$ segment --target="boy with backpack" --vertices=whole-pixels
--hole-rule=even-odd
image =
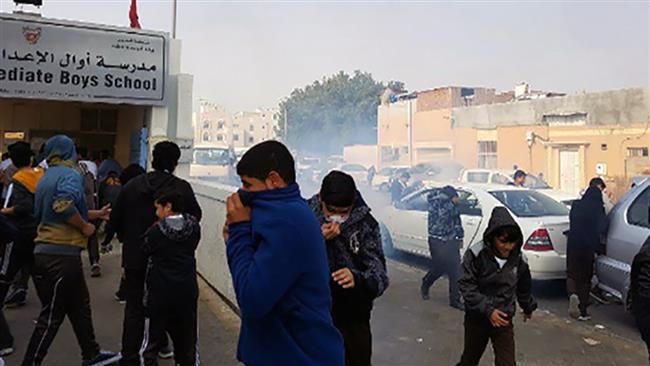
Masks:
[[[462,266],[464,271],[459,282],[461,291],[464,298],[466,311],[464,324],[465,330],[464,351],[459,366],[477,366],[490,340],[493,346],[496,366],[512,366],[516,365],[513,320],[516,313],[516,301],[522,308],[524,322],[530,319],[537,305],[531,294],[532,281],[528,264],[521,250],[523,235],[519,227],[505,207],[495,207],[492,212],[488,226],[483,235],[483,240],[471,246],[465,253]]]

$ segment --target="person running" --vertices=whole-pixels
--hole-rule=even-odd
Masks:
[[[395,204],[399,202],[403,196],[406,189],[407,189],[410,178],[410,173],[405,171],[400,173],[398,177],[393,180],[389,189],[391,198],[391,204]]]
[[[530,319],[538,304],[531,295],[532,281],[528,264],[522,251],[523,237],[521,230],[505,207],[495,207],[492,212],[481,242],[472,245],[465,253],[463,260],[463,273],[459,282],[466,308],[464,324],[464,350],[458,366],[474,366],[478,365],[487,345],[490,340],[494,351],[496,366],[516,366],[516,357],[513,322],[516,314],[516,301],[522,309],[524,322]]]
[[[9,189],[5,207],[0,210],[19,231],[12,245],[7,245],[3,251],[4,255],[1,267],[5,269],[0,272],[0,301],[4,302],[12,282],[20,270],[25,269],[31,272],[33,261],[34,242],[37,224],[34,218],[34,196],[37,185],[44,173],[42,169],[31,167],[33,154],[28,143],[20,141],[9,146],[12,163],[18,170],[13,176]],[[4,356],[13,352],[13,337],[2,311],[0,309],[0,356]],[[26,294],[26,289],[13,295],[14,301],[25,304]]]
[[[460,297],[458,282],[461,269],[460,250],[463,245],[464,233],[458,208],[459,196],[455,188],[451,186],[446,186],[440,189],[434,189],[427,195],[428,207],[428,241],[431,258],[429,270],[422,279],[421,294],[423,300],[428,300],[431,286],[444,274],[448,275],[449,285],[449,305],[460,310],[464,310]]]
[[[287,365],[343,366],[345,362],[343,341],[332,321],[331,312],[330,274],[325,244],[319,223],[301,195],[296,180],[294,159],[286,146],[276,141],[265,141],[249,149],[236,166],[244,188],[227,198],[227,220],[224,229],[228,262],[241,315],[241,328],[237,358],[247,366]]]
[[[101,351],[96,341],[93,327],[89,294],[84,277],[80,253],[96,229],[88,220],[107,219],[110,211],[107,206],[100,210],[88,211],[83,193],[83,179],[77,170],[76,153],[73,141],[68,136],[56,135],[47,141],[45,149],[49,167],[36,188],[34,208],[36,221],[38,222],[33,273],[33,278],[42,308],[23,359],[23,366],[41,365],[65,317],[69,319],[82,352],[82,366],[94,366],[107,365],[119,360],[120,354]]]
[[[133,178],[146,173],[146,172],[138,163],[133,163],[126,167],[119,176],[120,188],[120,192],[125,185]],[[115,299],[122,304],[126,304],[126,298],[124,274],[124,269],[122,269],[122,274],[118,290],[115,294]],[[107,248],[110,244],[110,242],[116,233],[114,228],[110,221],[106,224],[106,236],[102,244],[103,247]],[[119,191],[114,201],[111,201],[111,205],[114,207],[117,201],[117,197],[119,196]],[[119,242],[123,242],[123,239],[118,237]]]
[[[162,194],[155,202],[156,214],[159,221],[146,232],[142,250],[148,257],[148,270],[146,284],[147,295],[145,304],[149,321],[149,333],[151,342],[143,344],[145,366],[157,365],[158,353],[164,348],[167,338],[167,331],[174,345],[174,354],[176,365],[185,366],[197,365],[198,359],[197,309],[198,293],[195,252],[200,240],[200,227],[197,220],[189,214],[185,213],[182,196],[177,192]]]
[[[140,365],[140,352],[145,332],[145,310],[143,304],[147,263],[147,258],[143,250],[143,235],[157,221],[154,204],[155,199],[164,193],[171,192],[178,192],[183,198],[187,214],[191,215],[200,221],[202,213],[190,184],[186,181],[173,175],[181,155],[178,145],[170,141],[163,141],[154,145],[152,165],[154,171],[140,175],[130,180],[122,189],[111,213],[110,222],[123,244],[122,257],[122,263],[125,273],[125,283],[126,303],[124,319],[122,342],[122,356],[121,365]]]
[[[19,235],[19,232],[15,225],[4,215],[0,213],[0,245],[3,249],[14,245]],[[11,354],[14,352],[13,345],[13,336],[9,333],[9,329],[2,308],[0,308],[0,326],[2,326],[2,339],[0,339],[3,345],[0,348],[0,358]],[[0,278],[2,286],[9,286],[6,282],[6,278]]]
[[[567,277],[566,284],[569,297],[569,315],[582,321],[587,321],[591,319],[588,310],[590,300],[591,282],[593,276],[595,256],[601,242],[601,237],[606,229],[606,219],[604,205],[602,199],[602,194],[598,187],[593,186],[588,188],[582,198],[573,203],[570,212],[570,225],[567,246],[566,260],[567,266]]]
[[[89,210],[93,210],[97,208],[98,204],[97,197],[97,166],[89,157],[87,148],[83,147],[78,147],[77,150],[78,162],[78,166],[84,181],[84,195],[86,200],[86,204]],[[89,237],[87,247],[88,255],[91,266],[91,277],[101,277],[101,266],[99,265],[100,255],[97,233],[96,232]],[[98,227],[97,221],[92,223],[97,227]]]
[[[339,171],[332,171],[324,179],[319,193],[307,202],[319,221],[324,236],[332,279],[330,285],[332,296],[332,315],[334,324],[344,338],[346,366],[370,366],[372,355],[372,338],[370,319],[374,299],[382,295],[388,286],[389,282],[386,271],[386,263],[383,251],[378,222],[372,216],[369,208],[358,191],[353,178],[347,174]]]

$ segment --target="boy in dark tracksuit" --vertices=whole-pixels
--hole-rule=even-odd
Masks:
[[[353,177],[339,171],[332,171],[324,179],[319,194],[311,198],[308,202],[320,223],[325,238],[330,270],[332,277],[330,284],[332,295],[332,315],[334,323],[344,338],[346,366],[371,366],[372,340],[370,320],[374,300],[385,291],[389,283],[378,223],[372,216],[368,207],[357,190]]]
[[[142,249],[148,257],[145,297],[146,310],[149,322],[148,337],[145,336],[143,345],[145,365],[157,365],[158,352],[167,344],[166,330],[173,341],[176,365],[187,366],[197,364],[198,355],[197,338],[197,311],[198,289],[196,277],[196,267],[195,252],[200,240],[200,227],[197,219],[183,212],[181,195],[175,192],[161,195],[155,202],[156,212],[159,221],[147,231]]]
[[[531,294],[532,283],[529,267],[521,251],[523,240],[522,232],[512,217],[504,207],[496,207],[493,211],[482,241],[473,245],[466,251],[463,261],[463,272],[460,282],[460,287],[466,306],[464,351],[459,366],[474,366],[478,364],[489,340],[491,340],[495,356],[495,366],[516,366],[513,321],[516,311],[516,300],[523,310],[524,321],[530,319],[537,305]]]
[[[19,271],[24,269],[30,270],[33,263],[34,240],[36,236],[37,223],[34,217],[34,196],[37,185],[44,172],[39,168],[31,168],[32,153],[30,144],[20,141],[9,146],[12,161],[18,170],[13,176],[8,191],[5,206],[0,210],[17,229],[18,233],[15,241],[10,244],[5,244],[2,261],[0,265],[0,304],[4,303],[9,287]],[[13,337],[1,310],[0,313],[0,357],[13,352]],[[20,288],[14,296],[24,302],[26,295],[26,290]]]
[[[18,234],[19,236],[18,230],[4,215],[0,214],[0,246],[6,248],[15,245]],[[11,334],[3,312],[2,307],[0,307],[0,325],[2,332],[2,343],[0,351],[0,357],[13,353],[13,337]],[[2,286],[2,290],[5,294],[11,282],[11,279],[4,275],[0,275],[0,286]],[[1,299],[5,299],[3,295]]]

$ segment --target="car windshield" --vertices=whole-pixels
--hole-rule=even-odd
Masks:
[[[227,149],[223,148],[202,148],[194,150],[193,159],[194,164],[207,165],[229,165],[229,154]]]
[[[341,170],[351,172],[357,172],[366,171],[366,168],[358,164],[346,164],[341,167]]]
[[[506,190],[502,191],[493,191],[489,193],[493,196],[517,216],[521,217],[565,216],[569,214],[568,208],[563,204],[539,192],[524,190]]]
[[[551,188],[546,182],[532,175],[527,175],[525,180],[524,187],[534,189],[546,189]]]
[[[396,168],[384,168],[380,170],[378,174],[381,175],[388,176],[392,175],[395,169]]]
[[[488,182],[489,174],[488,172],[468,172],[467,175],[467,182],[472,183],[486,183]]]

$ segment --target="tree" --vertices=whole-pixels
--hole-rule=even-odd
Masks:
[[[279,136],[286,139],[286,143],[293,148],[311,153],[327,155],[334,154],[341,154],[343,146],[354,144],[375,144],[377,140],[377,109],[381,93],[389,86],[398,93],[404,91],[404,83],[391,81],[387,84],[373,80],[371,73],[355,71],[352,76],[340,70],[340,72],[299,89],[295,89],[287,99],[280,103],[280,123]],[[287,127],[285,132],[285,120]]]

